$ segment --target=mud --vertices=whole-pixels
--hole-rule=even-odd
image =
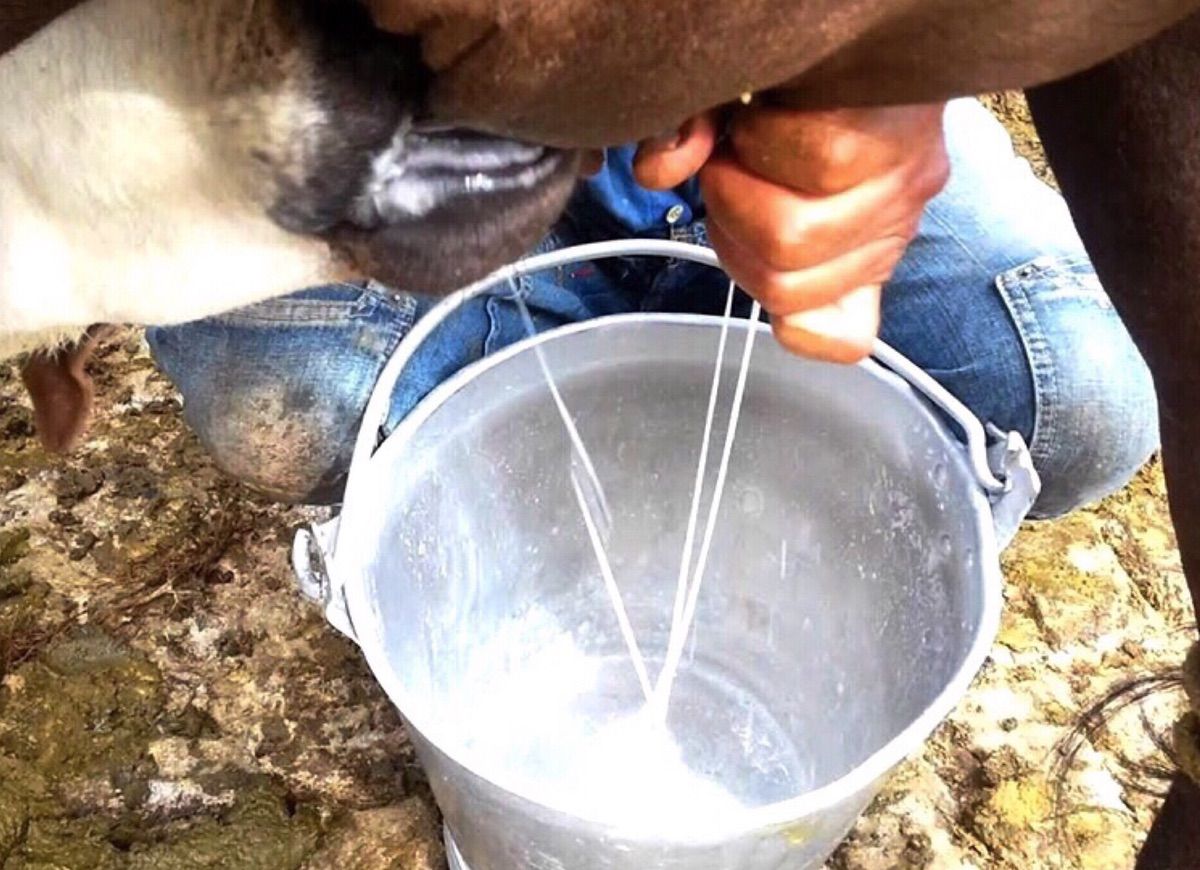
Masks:
[[[0,366],[0,868],[338,868],[342,870],[440,870],[445,867],[436,808],[397,716],[355,650],[295,593],[286,561],[292,528],[319,513],[273,506],[223,477],[181,423],[178,399],[155,371],[138,336],[127,332],[106,343],[97,366],[99,414],[85,448],[66,459],[47,457],[38,447],[13,368]],[[838,870],[885,868],[1128,868],[1157,802],[1128,783],[1120,757],[1141,758],[1153,750],[1136,709],[1081,747],[1056,811],[1055,748],[1080,710],[1125,675],[1182,662],[1191,620],[1157,466],[1151,466],[1122,494],[1060,522],[1028,526],[1005,557],[1006,606],[1000,638],[971,693],[923,749],[902,766],[829,864]],[[1037,146],[1019,97],[992,100],[1026,150]],[[1169,729],[1179,702],[1167,695],[1146,707],[1150,725]]]
[[[139,337],[129,333],[106,345],[96,369],[100,412],[85,448],[65,460],[39,450],[13,367],[0,367],[0,648],[0,868],[439,868],[444,866],[436,811],[399,721],[354,650],[297,597],[285,560],[291,530],[311,514],[270,505],[222,476],[182,425],[178,400],[150,363]]]
[[[160,737],[196,734],[186,710],[176,715],[167,711],[165,684],[159,669],[125,645],[98,630],[83,628],[46,647],[38,658],[6,674],[0,709],[0,820],[0,851],[6,867],[181,868],[185,867],[298,868],[314,850],[321,831],[320,815],[310,807],[298,808],[284,786],[236,769],[216,769],[196,779],[198,790],[187,796],[159,777],[152,746]]]

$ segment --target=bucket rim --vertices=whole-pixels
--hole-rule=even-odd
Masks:
[[[767,830],[783,832],[823,812],[876,789],[877,785],[927,739],[959,704],[986,661],[999,630],[1002,607],[1002,576],[990,505],[981,484],[970,472],[966,446],[962,446],[965,473],[970,477],[973,515],[981,549],[976,564],[980,574],[980,612],[973,639],[955,672],[921,714],[852,769],[824,785],[784,800],[729,812],[727,820],[704,836],[688,831],[688,844],[722,842],[745,834]],[[537,797],[476,772],[464,758],[433,740],[429,729],[400,702],[409,694],[381,644],[370,597],[366,592],[361,563],[352,555],[372,551],[374,543],[364,540],[364,523],[359,521],[358,502],[347,501],[342,508],[336,544],[328,569],[338,575],[357,642],[374,676],[402,717],[447,759],[493,787],[542,810],[581,821],[628,842],[663,842],[663,836],[631,830],[603,818],[572,813],[549,805]],[[466,366],[434,388],[397,426],[368,461],[368,465],[400,451],[448,400],[481,374],[536,346],[590,330],[653,323],[720,328],[723,318],[710,315],[661,312],[639,312],[609,315],[568,324],[527,337]],[[906,389],[911,401],[931,403],[914,385],[873,358],[851,364],[869,376]],[[770,324],[735,318],[729,328],[770,332]],[[806,359],[807,364],[835,365]],[[889,347],[892,356],[907,359]]]

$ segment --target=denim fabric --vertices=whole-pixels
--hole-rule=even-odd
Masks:
[[[1099,283],[1061,196],[1036,179],[1026,162],[1014,156],[1008,134],[982,105],[972,100],[951,102],[945,119],[953,171],[946,189],[928,206],[918,234],[885,292],[881,337],[931,374],[983,420],[1024,435],[1044,485],[1033,514],[1053,517],[1098,499],[1123,486],[1158,446],[1157,407],[1150,373]]]
[[[1005,130],[975,101],[956,101],[947,110],[947,137],[953,168],[950,185],[930,204],[918,236],[885,292],[882,337],[944,384],[983,420],[1020,431],[1030,444],[1044,487],[1034,512],[1042,517],[1060,514],[1122,487],[1157,446],[1155,399],[1149,373],[1098,283],[1061,198],[1033,176],[1025,163],[1014,156]],[[183,393],[186,418],[225,470],[282,501],[327,502],[339,498],[354,433],[378,371],[409,328],[436,301],[416,293],[393,292],[371,283],[320,288],[197,323],[147,330],[156,360]],[[637,311],[721,312],[728,284],[720,272],[685,262],[635,258],[567,266],[521,280],[518,286],[467,305],[422,344],[392,396],[391,428],[432,388],[464,365],[526,336],[513,294],[523,295],[540,330],[604,314]],[[631,148],[610,150],[602,176],[580,187],[563,219],[538,250],[632,234],[708,243],[694,183],[666,193],[640,194],[631,177]],[[750,302],[743,294],[736,309],[745,317]]]
[[[409,330],[418,313],[416,299],[406,294],[393,294],[378,286],[335,285],[308,290],[220,316],[172,328],[154,328],[146,332],[156,359],[183,396],[186,419],[225,472],[274,497],[289,501],[327,502],[339,498],[361,414],[383,364]]]

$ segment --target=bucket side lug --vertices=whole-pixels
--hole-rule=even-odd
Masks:
[[[989,423],[987,430],[990,442],[987,449],[988,462],[997,478],[1005,483],[1004,491],[989,495],[998,550],[1004,550],[1015,536],[1040,492],[1041,486],[1040,478],[1033,465],[1031,455],[1021,435],[1016,432],[1003,432]]]
[[[338,530],[339,518],[335,517],[325,522],[310,524],[297,530],[292,545],[291,562],[297,585],[303,595],[321,606],[328,623],[352,640],[357,641],[341,586],[332,580],[329,569],[331,555]]]

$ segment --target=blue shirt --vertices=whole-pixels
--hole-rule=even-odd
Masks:
[[[694,177],[671,191],[650,191],[638,185],[633,174],[633,159],[638,147],[633,144],[606,149],[604,167],[598,174],[581,182],[573,207],[576,217],[591,221],[598,219],[627,236],[667,236],[672,225],[684,226],[704,217],[704,207],[701,199],[698,179]]]

